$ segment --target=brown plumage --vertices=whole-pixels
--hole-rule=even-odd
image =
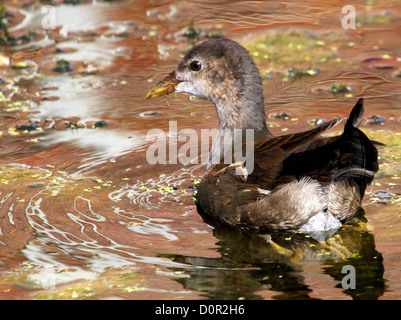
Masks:
[[[263,87],[258,70],[247,51],[236,42],[226,39],[205,41],[189,50],[175,70],[148,93],[148,98],[165,94],[172,91],[183,92],[206,98],[214,103],[219,121],[219,138],[214,141],[204,176],[198,187],[196,202],[198,211],[209,223],[260,230],[295,229],[309,232],[337,228],[359,208],[367,186],[373,179],[374,172],[378,170],[377,151],[373,144],[358,127],[363,114],[363,98],[359,99],[345,124],[343,135],[322,139],[321,134],[339,123],[341,119],[330,121],[305,132],[273,137],[268,130],[265,123],[265,111]],[[228,136],[233,137],[234,129],[242,129],[244,142],[246,128],[254,131],[253,153],[248,153],[244,160],[231,163],[224,163],[224,155],[223,140]],[[218,163],[212,162],[212,158],[219,159]],[[249,170],[249,160],[253,165]]]

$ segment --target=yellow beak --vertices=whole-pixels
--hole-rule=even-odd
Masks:
[[[147,99],[154,98],[169,94],[175,91],[176,84],[177,85],[180,81],[176,80],[175,74],[175,70],[168,75],[160,81],[147,93],[146,98]]]

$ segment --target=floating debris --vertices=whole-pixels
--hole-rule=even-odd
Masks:
[[[64,4],[72,4],[74,5],[83,3],[83,0],[64,0]]]
[[[392,194],[390,192],[384,191],[378,191],[373,195],[376,197],[382,199],[387,199],[392,198]]]
[[[25,125],[17,126],[16,129],[22,131],[29,131],[27,132],[34,130],[35,130],[39,127],[37,125],[32,123],[33,124],[27,125]]]
[[[337,86],[335,83],[328,91],[331,93],[335,94],[342,93],[346,93],[350,92],[350,90],[346,85],[340,84]]]
[[[393,193],[386,191],[381,190],[376,192],[371,196],[371,203],[388,204],[394,204],[392,203],[397,202],[401,201],[401,194],[397,193]]]
[[[72,122],[68,122],[67,124],[66,122],[66,126],[67,128],[76,129],[78,128],[78,124],[75,122],[76,123]]]
[[[52,70],[54,71],[61,72],[59,73],[64,73],[73,71],[73,65],[68,61],[63,59],[58,61],[57,62],[56,67]]]
[[[26,35],[22,35],[17,39],[23,43],[27,43],[35,39],[38,35],[38,33],[34,31],[29,31]]]
[[[13,136],[18,135],[19,135],[19,132],[16,132],[14,127],[10,127],[9,129],[8,127],[8,134]]]
[[[307,123],[312,126],[320,125],[326,122],[324,121],[326,120],[320,119],[311,119],[313,120],[308,120]]]
[[[183,36],[187,38],[193,45],[199,41],[199,38],[203,31],[202,29],[196,30],[194,27],[194,21],[192,20],[188,29],[184,34]]]
[[[142,118],[144,118],[153,117],[158,115],[160,114],[156,111],[146,111],[141,113],[138,115]]]
[[[374,125],[381,124],[379,125],[384,125],[384,119],[378,116],[374,115],[372,116],[371,116],[367,119],[370,119],[369,124]]]
[[[40,188],[44,186],[44,184],[42,183],[39,183],[31,185],[28,187],[35,188]]]
[[[30,67],[28,63],[24,61],[21,61],[14,63],[12,66],[13,69],[19,69],[17,70],[26,69]]]
[[[95,128],[99,128],[104,127],[108,125],[108,122],[103,120],[99,121],[98,121],[91,127]]]
[[[317,74],[321,71],[319,70],[321,69],[317,68],[312,69],[310,68],[305,71],[303,71],[297,68],[291,68],[286,72],[285,76],[290,78],[294,78],[294,79],[303,77],[308,76],[312,76]]]
[[[275,118],[278,119],[286,120],[290,118],[290,115],[286,114],[288,113],[282,112],[277,114],[276,114]]]

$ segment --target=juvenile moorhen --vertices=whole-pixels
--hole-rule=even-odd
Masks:
[[[167,76],[148,92],[147,98],[157,97],[174,91],[186,93],[208,99],[215,105],[219,122],[218,139],[213,143],[204,175],[199,185],[196,200],[198,211],[206,221],[225,226],[242,227],[264,231],[289,229],[310,232],[337,229],[360,208],[366,186],[372,182],[374,174],[378,169],[377,157],[378,153],[374,145],[358,127],[363,114],[363,98],[358,100],[346,122],[342,135],[322,139],[320,134],[338,124],[342,119],[333,120],[303,132],[273,137],[267,128],[265,121],[265,109],[263,88],[259,71],[246,49],[236,42],[226,39],[215,39],[198,44],[189,50],[173,72]],[[225,164],[223,160],[222,138],[235,129],[252,129],[254,133],[253,160],[252,172],[247,166],[248,157],[243,161]],[[221,160],[216,163],[211,161],[216,154]]]

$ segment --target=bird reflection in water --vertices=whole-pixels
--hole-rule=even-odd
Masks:
[[[376,299],[384,293],[385,289],[384,271],[382,255],[375,248],[374,236],[366,228],[366,220],[362,208],[355,217],[341,228],[338,232],[323,240],[317,240],[308,234],[291,232],[285,233],[259,234],[249,230],[229,229],[216,226],[214,230],[214,235],[218,240],[220,258],[212,258],[177,255],[160,255],[194,267],[185,269],[171,268],[175,271],[180,271],[185,275],[174,280],[182,284],[184,288],[204,292],[204,296],[210,299],[262,299],[262,290],[269,290],[277,292],[273,299],[316,299],[315,295],[310,295],[313,291],[305,280],[303,272],[312,265],[320,265],[322,273],[327,275],[336,282],[335,288],[342,288],[342,280],[346,275],[343,271],[343,266],[350,265],[355,268],[355,289],[343,289],[344,294],[348,295],[353,299]]]

